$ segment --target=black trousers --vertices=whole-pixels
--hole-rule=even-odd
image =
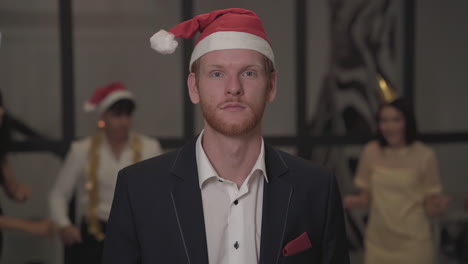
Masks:
[[[102,259],[103,245],[103,241],[96,240],[94,236],[88,233],[88,228],[86,222],[82,221],[81,229],[82,243],[72,245],[65,248],[65,264],[100,264]],[[106,222],[101,222],[101,227],[103,232],[105,233],[106,227]]]

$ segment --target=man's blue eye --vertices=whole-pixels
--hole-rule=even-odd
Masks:
[[[214,72],[213,74],[212,72],[212,77],[222,77],[222,73],[220,72]]]
[[[255,72],[251,71],[248,71],[244,73],[244,75],[250,77],[254,77],[256,75]]]

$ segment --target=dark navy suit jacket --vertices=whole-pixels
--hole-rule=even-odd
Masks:
[[[178,150],[150,159],[125,168],[119,174],[104,244],[103,264],[134,264],[138,263],[149,264],[208,264],[208,259],[201,191],[199,187],[195,150],[195,140]],[[264,184],[264,189],[260,260],[261,264],[298,263],[345,264],[349,263],[343,212],[340,195],[335,178],[329,172],[314,165],[310,162],[285,153],[265,145],[265,161],[269,182]],[[309,249],[292,256],[283,256],[282,250],[287,243],[300,236],[306,232],[313,246]]]

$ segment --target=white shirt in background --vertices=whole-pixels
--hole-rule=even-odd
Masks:
[[[75,223],[79,226],[84,215],[88,207],[88,195],[85,186],[87,180],[88,156],[89,148],[91,143],[92,137],[89,137],[72,143],[71,148],[59,173],[49,196],[49,202],[52,219],[57,223],[59,227],[63,227],[71,225],[71,221],[68,216],[68,204],[75,190],[77,194],[76,199],[76,216]],[[97,173],[99,186],[99,203],[97,213],[100,220],[107,221],[108,219],[113,199],[115,186],[119,170],[134,163],[134,154],[129,143],[124,149],[119,160],[117,160],[108,143],[104,140],[100,147],[99,153],[100,159]],[[141,138],[142,144],[142,160],[150,158],[159,155],[163,153],[160,145],[158,141],[147,136],[137,135]]]

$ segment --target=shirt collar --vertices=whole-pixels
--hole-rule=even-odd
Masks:
[[[199,186],[201,190],[205,181],[213,177],[220,178],[215,169],[214,169],[205,152],[202,145],[202,140],[204,131],[202,131],[199,136],[196,143],[196,160],[197,164],[199,181]],[[268,183],[268,178],[266,172],[265,156],[264,145],[264,141],[262,137],[261,150],[259,155],[250,173],[249,174],[249,178],[255,171],[259,170],[261,171],[266,182]]]

